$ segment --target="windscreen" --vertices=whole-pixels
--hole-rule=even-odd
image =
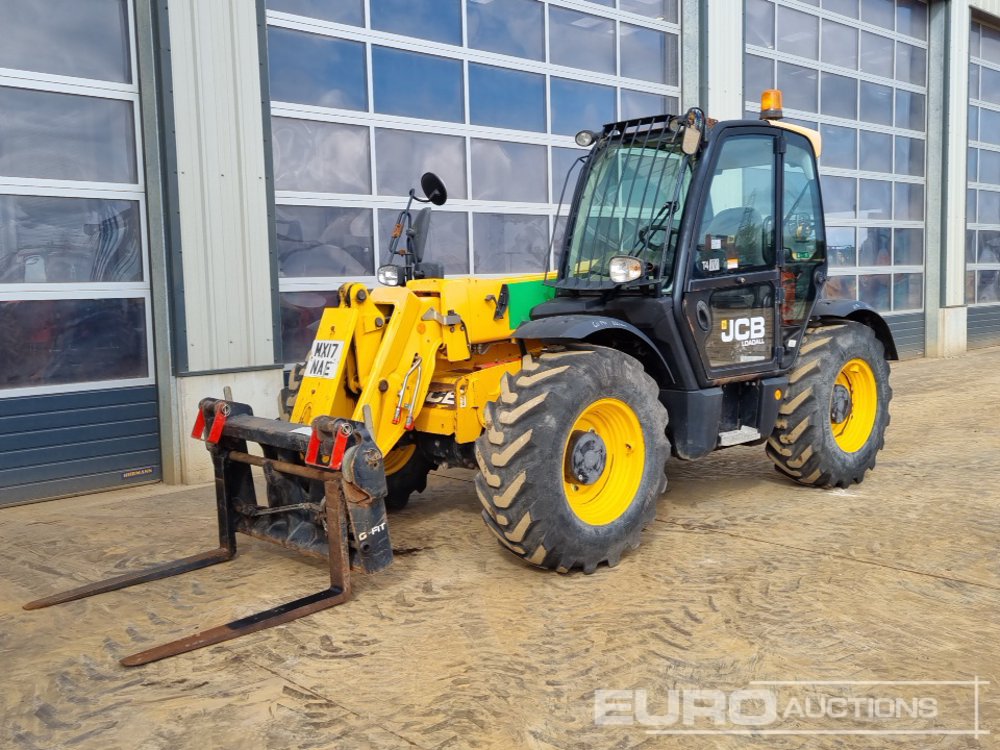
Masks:
[[[593,155],[574,221],[563,278],[564,285],[576,288],[607,288],[614,285],[609,276],[609,260],[615,256],[632,255],[643,261],[646,273],[637,283],[659,281],[669,285],[673,273],[674,248],[691,171],[680,148],[680,139],[667,132],[660,138],[635,139],[611,144]]]

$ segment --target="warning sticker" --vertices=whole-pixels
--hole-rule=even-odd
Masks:
[[[337,379],[344,348],[344,342],[332,340],[314,340],[304,373],[304,377],[312,377],[328,379]]]

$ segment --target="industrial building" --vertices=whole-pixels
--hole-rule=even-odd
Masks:
[[[568,169],[581,154],[572,137],[577,131],[626,118],[702,106],[713,119],[756,118],[762,89],[781,88],[787,118],[822,132],[821,166],[831,267],[826,295],[862,300],[887,316],[903,357],[945,356],[1000,343],[1000,0],[592,0],[0,0],[6,40],[0,51],[0,506],[147,481],[194,482],[211,476],[202,446],[186,437],[199,399],[228,387],[263,416],[274,416],[286,367],[304,357],[322,309],[345,279],[375,280],[397,214],[422,172],[435,171],[448,186],[449,202],[434,212],[428,256],[454,275],[541,271],[550,263],[550,238],[561,230],[560,201]]]

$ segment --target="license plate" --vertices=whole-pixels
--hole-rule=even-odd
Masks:
[[[337,379],[345,345],[343,341],[331,340],[314,340],[303,376],[328,379]]]

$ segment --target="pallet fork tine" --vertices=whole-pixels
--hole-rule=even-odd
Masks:
[[[351,598],[351,553],[348,531],[371,541],[359,545],[357,567],[373,572],[390,564],[392,556],[384,521],[384,477],[380,456],[363,426],[348,460],[351,478],[343,485],[341,472],[322,467],[301,466],[246,453],[246,439],[253,434],[263,446],[266,439],[298,440],[304,450],[306,438],[288,426],[275,433],[261,435],[248,406],[206,400],[201,411],[208,412],[225,407],[240,407],[228,430],[237,434],[222,434],[218,443],[208,442],[214,465],[219,541],[219,548],[89,584],[24,604],[24,610],[38,609],[185,573],[233,559],[237,554],[236,531],[328,559],[330,585],[323,590],[213,628],[124,657],[119,662],[124,666],[137,666],[206,647],[281,624],[345,603]],[[266,473],[280,472],[323,483],[324,501],[318,506],[308,503],[284,507],[260,508],[246,500],[253,497],[253,483],[250,466],[264,467]],[[326,530],[325,550],[318,550],[322,539],[301,540],[280,537],[265,521],[284,511],[297,510],[303,506],[318,507]],[[265,520],[263,528],[254,527],[254,521]]]

